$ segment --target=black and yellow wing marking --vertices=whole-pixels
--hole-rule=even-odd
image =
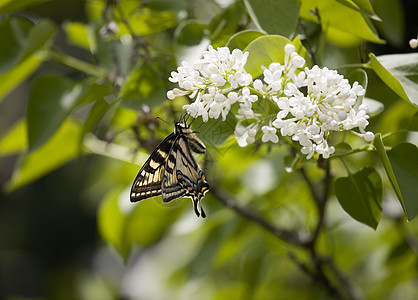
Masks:
[[[167,161],[173,145],[176,139],[176,135],[173,133],[167,136],[153,152],[143,166],[139,172],[132,186],[130,196],[131,202],[134,202],[160,195],[161,194],[162,182],[163,175],[165,170],[165,166]]]
[[[180,197],[188,197],[192,199],[196,215],[204,217],[206,216],[200,205],[201,200],[209,189],[209,186],[201,169],[194,159],[191,151],[198,153],[203,153],[207,150],[203,143],[190,128],[186,123],[176,123],[174,132],[165,138],[154,151],[139,172],[135,180],[131,189],[131,202],[139,201],[148,198],[161,195],[164,202],[169,202]]]
[[[206,181],[205,176],[199,165],[196,162],[191,152],[187,146],[189,141],[185,138],[181,137],[177,144],[179,147],[177,158],[177,164],[176,177],[177,181],[186,192],[183,196],[191,198],[193,203],[194,209],[197,216],[201,215],[203,218],[206,216],[200,204],[201,200],[209,189],[209,185]]]
[[[179,152],[179,146],[178,141],[183,138],[180,134],[176,139],[175,143],[174,143],[169,156],[166,163],[165,171],[163,175],[162,184],[162,190],[161,194],[164,202],[169,202],[173,200],[183,196],[186,192],[178,182],[176,176],[176,172],[178,167],[177,162],[178,157],[182,155]]]

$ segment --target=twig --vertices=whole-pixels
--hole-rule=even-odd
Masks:
[[[309,38],[309,34],[306,26],[304,22],[300,20],[299,19],[299,24],[301,27],[303,32],[306,37],[307,45],[307,50],[309,53],[312,59],[312,63],[315,65],[317,65],[317,61],[315,56],[315,52],[313,49],[311,42]]]
[[[359,290],[353,286],[347,277],[342,274],[331,257],[325,260],[325,261],[334,274],[345,289],[345,290],[350,298],[351,299],[356,300],[360,300],[364,299]]]
[[[212,186],[211,190],[212,194],[222,203],[253,222],[257,224],[272,234],[281,239],[291,244],[298,246],[305,246],[306,242],[291,232],[287,230],[278,227],[270,223],[261,216],[252,210],[242,206],[236,204],[236,202],[224,191],[219,188],[213,188]]]
[[[302,248],[309,252],[311,258],[313,269],[310,269],[308,265],[299,261],[293,253],[289,252],[289,257],[299,268],[303,272],[315,281],[322,284],[333,298],[338,299],[346,299],[359,300],[363,298],[358,291],[344,275],[340,271],[333,261],[331,257],[324,258],[317,253],[315,245],[320,231],[323,227],[325,214],[325,208],[327,201],[332,177],[328,161],[325,165],[326,174],[322,183],[324,188],[321,194],[318,188],[307,175],[304,169],[301,169],[301,173],[310,188],[313,197],[318,208],[318,220],[314,231],[308,240],[302,239],[292,232],[276,226],[269,222],[257,213],[249,208],[238,205],[228,193],[220,188],[216,188],[212,187],[211,192],[219,201],[239,214],[263,228],[275,236],[291,244]],[[337,279],[337,283],[334,283],[324,270],[327,266]]]

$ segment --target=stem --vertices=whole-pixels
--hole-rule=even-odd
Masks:
[[[352,63],[354,64],[345,64],[340,66],[335,69],[338,70],[345,69],[358,68],[367,68],[368,66],[367,64],[355,63],[356,64]]]
[[[211,187],[211,191],[214,196],[222,203],[226,206],[232,209],[238,213],[266,230],[275,236],[289,243],[297,246],[301,246],[306,245],[304,241],[290,231],[280,228],[270,223],[261,216],[252,210],[248,208],[241,206],[237,205],[233,199],[224,191],[218,188]]]
[[[308,249],[316,271],[315,276],[316,274],[315,279],[322,283],[328,291],[331,296],[336,299],[344,299],[344,298],[340,291],[332,284],[330,280],[326,275],[323,268],[324,263],[323,265],[324,260],[318,255],[313,247],[312,247]]]
[[[317,61],[316,59],[315,52],[313,49],[312,44],[310,40],[307,28],[304,22],[300,20],[299,19],[299,24],[301,27],[304,34],[307,38],[306,37],[307,45],[307,49],[312,59],[312,63],[315,65],[317,65]]]
[[[342,274],[331,257],[329,257],[326,261],[326,262],[330,269],[334,274],[341,284],[345,289],[347,293],[349,298],[355,300],[362,300],[363,298],[359,290],[353,286],[347,277]]]
[[[102,69],[95,66],[86,62],[60,52],[54,51],[55,50],[50,50],[46,52],[47,54],[47,59],[53,60],[69,67],[98,78],[102,79],[106,77],[106,72]]]
[[[222,203],[226,206],[232,209],[242,216],[258,225],[280,239],[287,242],[292,245],[298,246],[309,252],[313,268],[312,270],[307,264],[300,261],[297,258],[292,252],[289,252],[289,257],[299,268],[302,272],[317,282],[321,283],[332,297],[336,299],[347,299],[358,300],[362,299],[361,295],[353,286],[349,280],[343,275],[330,257],[323,257],[318,254],[315,248],[315,243],[323,224],[326,200],[328,197],[330,183],[332,179],[328,160],[325,166],[326,174],[324,180],[324,191],[321,196],[319,191],[303,170],[302,173],[310,188],[316,203],[318,203],[319,215],[317,226],[311,238],[307,240],[302,239],[290,231],[280,228],[270,223],[257,213],[248,208],[236,204],[232,197],[220,188],[215,188],[212,186],[211,191],[214,196]],[[335,285],[325,271],[327,266],[341,285]],[[343,290],[338,289],[339,286],[343,287]]]

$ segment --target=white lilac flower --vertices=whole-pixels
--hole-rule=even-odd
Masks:
[[[224,96],[233,89],[249,86],[252,82],[252,76],[246,72],[244,68],[249,54],[248,52],[244,53],[240,49],[235,49],[231,52],[227,47],[222,47],[215,49],[211,45],[203,54],[203,58],[195,61],[191,64],[184,62],[177,68],[177,72],[172,72],[169,80],[174,83],[178,84],[179,88],[175,88],[167,92],[167,99],[174,99],[175,97],[188,95],[191,98],[195,98],[195,102],[191,104],[182,106],[189,114],[195,118],[201,116],[205,123],[210,117],[215,119],[221,117],[225,120],[232,104],[236,102],[239,97],[228,97]],[[257,100],[246,92],[242,96],[251,101]]]
[[[417,48],[418,46],[418,39],[416,38],[414,38],[410,40],[409,43],[410,47],[413,49]]]
[[[349,130],[370,143],[374,138],[374,134],[365,130],[368,123],[368,106],[362,103],[357,109],[353,108],[359,96],[366,94],[364,88],[355,81],[351,86],[348,80],[334,70],[316,67],[302,69],[306,63],[305,59],[295,52],[295,47],[289,43],[284,49],[285,54],[283,64],[274,61],[268,67],[260,66],[263,70],[263,78],[254,80],[244,69],[249,53],[236,49],[231,52],[225,47],[215,49],[211,46],[203,53],[203,57],[192,64],[183,62],[176,72],[171,73],[170,81],[179,85],[166,94],[169,99],[187,95],[195,101],[182,107],[194,118],[201,116],[204,123],[210,118],[225,120],[233,105],[238,102],[239,106],[235,116],[239,120],[234,131],[239,147],[254,143],[259,127],[263,133],[260,141],[278,143],[278,130],[282,136],[287,136],[301,145],[301,151],[309,160],[315,153],[327,158],[335,152],[335,148],[327,143],[330,132]],[[262,99],[273,104],[267,111],[259,111],[267,106],[254,104]],[[273,105],[276,110],[271,118]],[[245,128],[241,122],[247,123]]]
[[[248,87],[244,87],[242,90],[242,93],[240,97],[237,98],[238,102],[241,102],[250,104],[258,100],[258,96],[256,95],[252,95]]]
[[[236,117],[239,119],[243,118],[246,119],[255,119],[258,117],[252,109],[252,105],[251,102],[243,102],[242,104],[241,102]]]
[[[369,132],[365,133],[365,128],[368,124],[367,105],[361,105],[356,112],[353,107],[358,96],[362,96],[365,92],[363,87],[356,82],[351,87],[347,79],[333,70],[314,66],[312,69],[305,68],[307,92],[305,96],[299,89],[299,86],[305,80],[303,74],[299,79],[298,85],[292,82],[287,83],[284,90],[285,97],[281,97],[276,101],[279,111],[273,125],[280,130],[281,134],[291,136],[293,141],[297,141],[302,145],[302,154],[307,154],[307,158],[312,157],[315,152],[327,158],[334,153],[335,149],[327,144],[327,138],[331,131],[351,130],[357,128],[361,132],[356,134],[369,141],[375,136]]]
[[[262,142],[266,143],[266,142],[270,141],[274,143],[276,143],[280,140],[279,139],[276,133],[277,132],[276,128],[275,128],[271,126],[264,126],[261,128],[264,134],[263,134],[262,138]]]
[[[237,142],[239,146],[244,147],[255,142],[255,138],[257,131],[257,126],[256,124],[252,124],[246,127],[243,127],[240,122],[238,122],[235,129],[234,133],[236,137]]]

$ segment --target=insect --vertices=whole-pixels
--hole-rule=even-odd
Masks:
[[[131,202],[135,202],[155,196],[161,195],[164,202],[169,202],[180,197],[188,197],[192,199],[194,210],[197,216],[207,217],[199,203],[209,189],[209,185],[202,170],[193,157],[192,151],[200,154],[205,153],[206,149],[204,144],[190,128],[185,122],[175,122],[174,132],[167,136],[152,153],[139,172],[135,179],[131,189],[130,198]]]

